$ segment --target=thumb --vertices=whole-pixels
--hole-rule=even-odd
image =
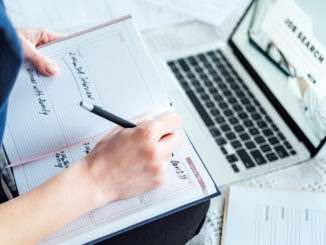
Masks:
[[[41,55],[38,51],[32,44],[28,42],[24,42],[23,46],[26,60],[32,63],[39,72],[47,76],[52,76],[56,74],[58,70],[57,66],[52,62],[48,59]]]

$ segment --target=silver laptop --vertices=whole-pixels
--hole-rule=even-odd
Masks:
[[[326,45],[326,32],[323,25],[326,21],[326,17],[323,12],[326,8],[326,2],[322,0],[311,2],[303,0],[260,0],[252,2],[227,42],[223,43],[217,42],[210,46],[173,54],[173,56],[167,58],[159,69],[168,89],[170,99],[175,109],[183,118],[183,125],[195,148],[216,182],[220,186],[235,182],[305,161],[317,154],[325,141],[326,109],[321,106],[326,97],[321,90],[326,78],[317,72],[324,61],[324,45]]]

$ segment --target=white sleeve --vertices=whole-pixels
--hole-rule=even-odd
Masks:
[[[316,92],[312,89],[308,88],[305,92],[303,96],[303,105],[304,113],[306,117],[310,122],[314,128],[315,131],[319,138],[322,139],[325,137],[326,133],[326,101],[319,97]]]

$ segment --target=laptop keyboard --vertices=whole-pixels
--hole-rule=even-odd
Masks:
[[[238,172],[242,169],[249,169],[297,154],[280,130],[274,123],[272,119],[256,99],[220,50],[216,50],[168,62],[168,65],[205,123],[216,142],[225,156],[234,172]]]

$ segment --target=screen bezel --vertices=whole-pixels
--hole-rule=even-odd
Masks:
[[[237,46],[232,40],[235,33],[250,9],[252,8],[256,0],[252,0],[245,12],[236,25],[229,38],[228,43],[233,51],[237,58],[247,71],[261,90],[269,100],[287,124],[292,130],[296,136],[307,148],[311,154],[312,157],[315,156],[322,147],[326,141],[326,136],[317,147],[314,146],[293,119],[284,108],[264,82],[262,78],[258,74],[245,57]],[[249,41],[249,36],[248,39]]]

